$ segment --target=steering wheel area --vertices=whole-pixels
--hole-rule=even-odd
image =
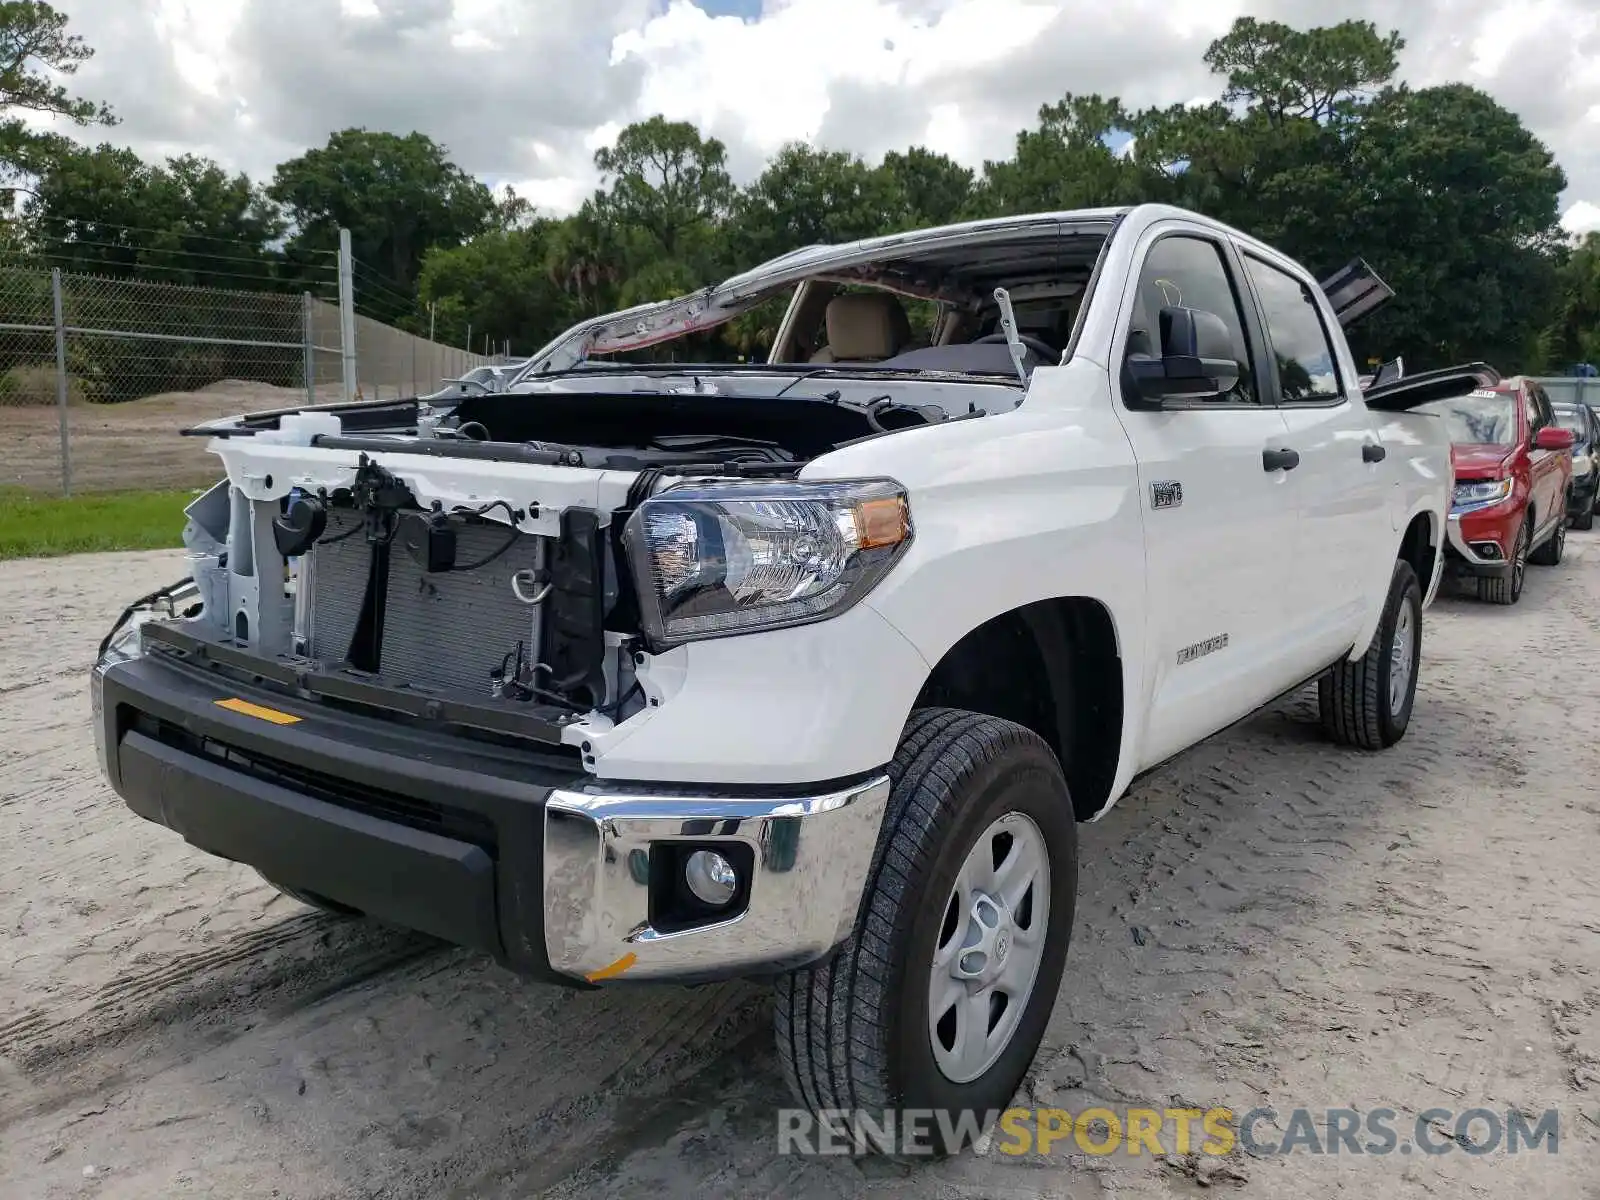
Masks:
[[[1018,340],[1047,363],[1059,362],[1060,353],[1039,338],[1026,334],[1018,333]],[[990,334],[979,338],[972,344],[1004,344],[1007,340],[1006,335],[1002,332]]]

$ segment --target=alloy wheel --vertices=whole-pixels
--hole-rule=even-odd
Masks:
[[[1530,534],[1529,527],[1525,522],[1519,532],[1515,545],[1513,556],[1511,585],[1513,598],[1521,596],[1529,551]]]

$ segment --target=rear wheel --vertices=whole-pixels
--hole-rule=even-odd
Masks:
[[[1564,556],[1564,551],[1567,529],[1565,515],[1557,522],[1553,531],[1544,543],[1530,555],[1530,561],[1540,566],[1554,566],[1559,564]]]
[[[1421,646],[1421,588],[1412,566],[1403,560],[1396,561],[1385,606],[1378,628],[1365,654],[1358,660],[1343,660],[1319,680],[1319,709],[1323,727],[1336,742],[1366,749],[1383,749],[1396,743],[1406,732],[1414,701]]]
[[[929,708],[912,714],[891,770],[894,786],[853,936],[830,962],[786,977],[776,987],[776,1035],[780,1061],[795,1097],[815,1113],[839,1109],[862,1118],[868,1137],[897,1112],[933,1111],[916,1125],[917,1142],[908,1143],[903,1125],[894,1144],[874,1147],[898,1154],[952,1152],[970,1144],[997,1112],[1007,1107],[1037,1051],[1062,978],[1075,906],[1077,851],[1075,814],[1060,766],[1047,743],[1021,725],[965,711]]]

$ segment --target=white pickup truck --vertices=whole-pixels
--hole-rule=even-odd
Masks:
[[[310,903],[409,927],[485,952],[525,975],[585,986],[775,976],[778,1052],[798,1098],[813,1109],[1003,1109],[1036,1052],[1061,983],[1074,916],[1078,823],[1102,816],[1136,777],[1290,690],[1315,681],[1328,736],[1369,751],[1397,742],[1411,720],[1424,612],[1437,588],[1453,479],[1444,427],[1408,407],[1493,382],[1482,364],[1361,388],[1341,325],[1389,294],[1359,262],[1323,285],[1268,245],[1186,211],[1150,206],[1005,218],[794,252],[696,295],[584,322],[538,353],[506,392],[256,414],[202,426],[228,477],[188,508],[189,580],[131,606],[104,641],[91,680],[102,766],[130,809]],[[790,301],[766,363],[594,360],[696,335],[784,294]]]

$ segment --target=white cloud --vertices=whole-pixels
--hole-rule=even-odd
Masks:
[[[1600,205],[1586,200],[1581,200],[1571,205],[1562,215],[1561,225],[1568,233],[1579,236],[1591,232],[1600,232]]]
[[[171,47],[173,66],[178,76],[193,89],[209,97],[220,97],[227,82],[226,57],[228,41],[243,11],[243,0],[156,0],[154,22],[157,35]]]
[[[74,82],[78,91],[111,102],[126,120],[111,136],[152,155],[192,150],[266,178],[275,164],[349,125],[428,133],[447,145],[459,163],[495,184],[508,182],[549,210],[569,211],[595,186],[591,154],[627,122],[656,112],[692,121],[727,143],[734,174],[747,179],[781,143],[798,139],[873,156],[918,141],[973,166],[1010,152],[1015,133],[1065,90],[1119,95],[1132,107],[1209,100],[1219,89],[1200,59],[1206,45],[1243,11],[1304,26],[1356,16],[1399,27],[1407,39],[1401,74],[1418,86],[1466,78],[1514,110],[1552,147],[1569,176],[1565,221],[1586,220],[1600,203],[1600,14],[1592,0],[1425,0],[1399,7],[1386,0],[1198,0],[1180,5],[1158,0],[692,0],[73,0],[73,29],[101,51]]]

